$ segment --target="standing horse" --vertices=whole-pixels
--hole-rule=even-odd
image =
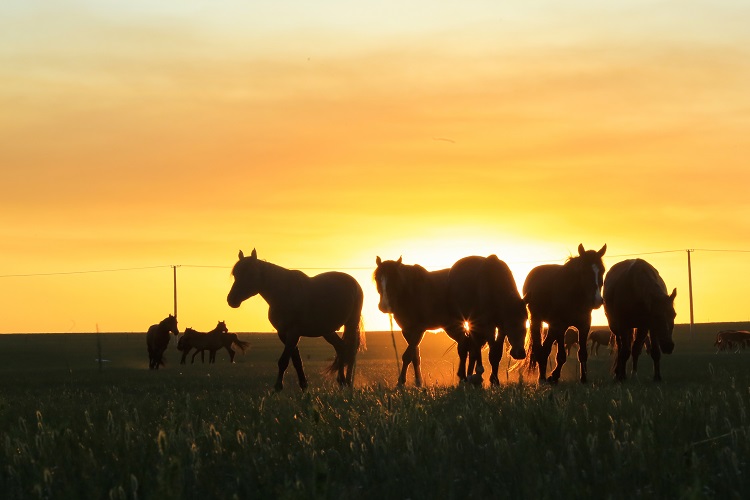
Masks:
[[[416,387],[422,387],[421,359],[419,346],[427,329],[443,328],[451,339],[457,342],[459,357],[458,378],[462,381],[466,380],[466,361],[470,344],[470,340],[464,327],[464,321],[450,305],[448,288],[449,268],[430,272],[419,265],[404,265],[402,259],[383,261],[378,255],[373,276],[380,298],[378,307],[381,312],[393,315],[408,345],[402,356],[402,364],[397,385],[405,385],[408,366],[413,365]]]
[[[570,257],[564,265],[543,265],[535,267],[528,275],[523,286],[524,300],[528,306],[530,317],[530,326],[531,348],[529,363],[530,368],[539,365],[539,381],[558,382],[567,355],[564,346],[564,334],[568,327],[573,326],[578,332],[578,356],[581,370],[580,379],[583,384],[587,381],[587,360],[588,356],[586,341],[591,325],[591,311],[602,306],[601,290],[604,271],[602,258],[606,250],[606,243],[599,251],[585,250],[582,244],[578,246],[578,256]],[[547,359],[555,342],[557,343],[556,365],[548,378],[546,378]],[[542,343],[542,322],[548,323],[548,332]]]
[[[661,351],[667,354],[673,352],[674,344],[672,337],[675,316],[674,303],[676,288],[670,295],[662,278],[654,267],[642,259],[630,259],[615,264],[607,274],[604,285],[604,307],[611,331],[616,335],[617,357],[615,363],[615,378],[621,381],[626,378],[626,364],[632,349],[634,360],[634,372],[637,368],[637,356],[648,334],[651,339],[651,354],[654,364],[654,381],[661,381],[660,366]],[[634,328],[636,332],[634,339],[633,334]]]
[[[232,271],[234,282],[227,296],[229,307],[238,308],[244,300],[259,294],[269,305],[268,317],[285,347],[278,362],[278,375],[275,386],[277,392],[283,389],[283,376],[291,359],[298,376],[299,384],[302,389],[308,387],[298,346],[300,337],[322,337],[334,347],[336,355],[329,369],[331,373],[338,372],[337,381],[342,385],[349,385],[353,383],[355,361],[357,352],[364,339],[364,333],[360,328],[363,293],[357,281],[348,274],[337,272],[327,272],[311,277],[297,270],[290,270],[258,259],[254,248],[251,255],[246,258],[241,250]],[[335,332],[344,326],[342,338]]]
[[[200,352],[202,363],[204,360],[204,351],[209,350],[209,364],[215,363],[215,355],[217,350],[225,348],[229,354],[230,358],[230,362],[233,362],[235,352],[231,347],[233,343],[237,344],[243,352],[248,344],[239,340],[236,334],[230,334],[224,321],[220,321],[212,331],[206,333],[198,332],[191,328],[187,328],[185,332],[178,342],[178,349],[183,352],[181,360],[181,364],[185,364],[186,357],[192,348],[196,349],[191,359],[191,364],[193,363],[196,355]]]
[[[159,323],[149,327],[146,336],[146,340],[149,357],[149,369],[158,369],[160,365],[165,365],[163,355],[169,343],[169,333],[172,332],[176,337],[179,334],[176,317],[171,314]]]
[[[468,375],[472,374],[475,361],[478,367],[477,372],[481,377],[482,370],[481,349],[485,344],[489,344],[489,360],[492,371],[489,382],[494,385],[499,385],[498,369],[504,348],[504,343],[506,336],[511,344],[510,356],[516,359],[524,359],[526,355],[524,344],[526,332],[527,311],[509,266],[495,255],[489,257],[471,256],[460,259],[451,267],[448,278],[448,291],[451,307],[459,316],[468,331],[471,341],[471,351]]]

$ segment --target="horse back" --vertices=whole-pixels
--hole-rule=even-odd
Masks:
[[[612,266],[605,279],[603,289],[605,309],[608,315],[616,315],[635,317],[647,315],[652,311],[659,308],[668,301],[669,297],[665,283],[655,268],[642,259],[629,259],[618,263]]]
[[[294,324],[309,331],[318,331],[322,334],[338,330],[342,325],[359,322],[363,303],[363,292],[358,282],[349,274],[333,271],[302,279],[298,276],[293,286],[287,286],[281,299],[269,304],[269,320],[278,331],[285,329]]]

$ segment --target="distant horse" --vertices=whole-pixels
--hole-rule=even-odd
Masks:
[[[232,344],[235,344],[244,352],[249,344],[243,341],[240,341],[236,334],[228,332],[225,322],[220,321],[212,331],[206,333],[198,332],[191,328],[187,328],[185,332],[178,342],[178,349],[183,352],[181,364],[185,364],[186,358],[191,349],[196,349],[190,361],[193,363],[196,355],[200,352],[202,363],[204,360],[204,351],[209,350],[209,364],[214,363],[216,351],[225,348],[229,355],[231,363],[234,360],[235,352],[232,348]]]
[[[489,360],[491,368],[490,384],[499,385],[498,369],[504,348],[504,342],[507,336],[511,347],[510,356],[516,359],[524,359],[526,355],[524,344],[526,333],[527,312],[510,268],[494,254],[488,257],[472,256],[460,259],[451,267],[448,278],[449,310],[454,310],[468,331],[471,341],[468,376],[474,371],[474,363],[478,365],[477,374],[481,377],[482,371],[481,349],[485,344],[489,344]]]
[[[158,369],[160,365],[164,366],[164,360],[163,355],[169,344],[169,333],[172,332],[176,337],[179,334],[176,317],[171,314],[159,323],[149,327],[146,336],[146,340],[149,357],[149,369]]]
[[[651,354],[654,364],[654,381],[661,380],[660,365],[661,351],[669,355],[674,349],[672,338],[675,316],[674,303],[676,288],[670,295],[662,278],[654,267],[642,259],[630,259],[615,264],[606,275],[604,286],[604,307],[610,329],[615,335],[617,350],[614,372],[616,379],[620,381],[626,379],[626,364],[632,349],[634,357],[634,370],[637,369],[636,353],[644,343],[646,336],[650,335],[651,345]],[[635,338],[632,336],[635,328]]]
[[[227,296],[229,307],[238,308],[244,300],[259,294],[269,305],[269,321],[276,328],[284,349],[278,363],[278,374],[275,386],[277,391],[283,390],[283,376],[291,359],[298,376],[299,384],[302,389],[308,387],[298,346],[300,337],[322,337],[334,347],[336,355],[328,371],[337,374],[337,381],[342,385],[349,385],[353,383],[355,361],[357,352],[364,341],[364,333],[360,328],[363,293],[357,281],[349,275],[341,272],[327,272],[311,277],[297,270],[290,270],[258,259],[254,248],[251,255],[246,258],[241,250],[232,271],[234,282]],[[335,332],[344,326],[342,338]]]
[[[585,383],[587,379],[587,360],[588,356],[586,341],[591,326],[591,312],[602,305],[601,289],[604,272],[602,258],[606,250],[606,243],[599,251],[585,250],[582,244],[578,246],[578,256],[570,257],[564,265],[543,265],[533,268],[526,278],[523,288],[524,300],[527,303],[530,315],[530,327],[531,349],[529,356],[529,368],[539,367],[539,380],[554,383],[558,381],[567,356],[564,347],[564,334],[568,327],[573,326],[578,332],[578,357],[581,369],[580,380]],[[549,378],[546,378],[547,359],[550,354],[553,343],[557,343],[556,365]],[[542,322],[549,324],[547,336],[542,340]]]
[[[564,338],[564,346],[567,356],[570,356],[571,351],[573,347],[578,345],[579,335],[578,331],[574,328],[569,328],[565,331]]]
[[[598,350],[600,346],[607,347],[613,347],[615,343],[614,339],[614,335],[608,330],[594,330],[589,333],[588,340],[590,344],[590,349],[592,354],[598,355]],[[610,351],[611,354],[611,348]]]
[[[716,340],[714,344],[717,348],[717,352],[721,350],[734,350],[735,352],[739,352],[740,348],[745,349],[750,343],[750,332],[743,330],[723,330],[717,333]]]

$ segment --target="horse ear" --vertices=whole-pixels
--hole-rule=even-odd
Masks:
[[[671,293],[669,297],[670,297],[671,301],[674,302],[677,293],[676,288],[674,288],[672,293]]]
[[[251,258],[253,259],[257,259],[257,253],[255,248],[254,248],[251,253]]]
[[[242,250],[240,250],[238,255],[238,259],[240,260],[244,258],[244,255]]]
[[[380,257],[378,256],[376,256],[376,265],[379,266],[381,265],[382,261]]]
[[[401,264],[402,262],[402,257],[401,255],[397,261],[398,264]]]
[[[583,256],[585,252],[585,250],[582,244],[579,244],[578,249],[579,256]]]
[[[596,253],[600,256],[598,257],[602,257],[605,253],[607,248],[607,244],[605,242],[604,246]]]

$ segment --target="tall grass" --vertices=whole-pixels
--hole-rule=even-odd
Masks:
[[[650,382],[650,360],[644,359],[641,378],[615,385],[604,366],[589,386],[577,383],[573,372],[555,388],[514,380],[494,389],[435,384],[424,389],[397,389],[386,383],[370,383],[343,390],[314,374],[310,390],[299,391],[290,372],[284,392],[272,393],[278,340],[271,337],[254,342],[255,355],[269,349],[271,359],[244,357],[236,366],[219,357],[217,365],[170,365],[157,373],[146,370],[145,346],[132,349],[143,367],[112,366],[99,373],[92,356],[68,356],[66,367],[7,366],[0,371],[0,490],[5,498],[391,498],[464,498],[474,495],[517,498],[595,497],[600,498],[744,498],[749,491],[750,421],[747,416],[750,382],[747,354],[714,355],[710,348],[663,358],[664,384]],[[316,375],[333,352],[310,345],[307,370]],[[382,377],[395,372],[391,352],[383,355]],[[364,360],[357,372],[377,372],[378,359]],[[104,352],[115,340],[123,343],[121,354],[129,352],[125,340],[104,338]],[[379,349],[377,340],[369,338],[370,349]],[[43,359],[51,353],[42,350],[36,357]],[[172,364],[179,358],[171,351]]]

